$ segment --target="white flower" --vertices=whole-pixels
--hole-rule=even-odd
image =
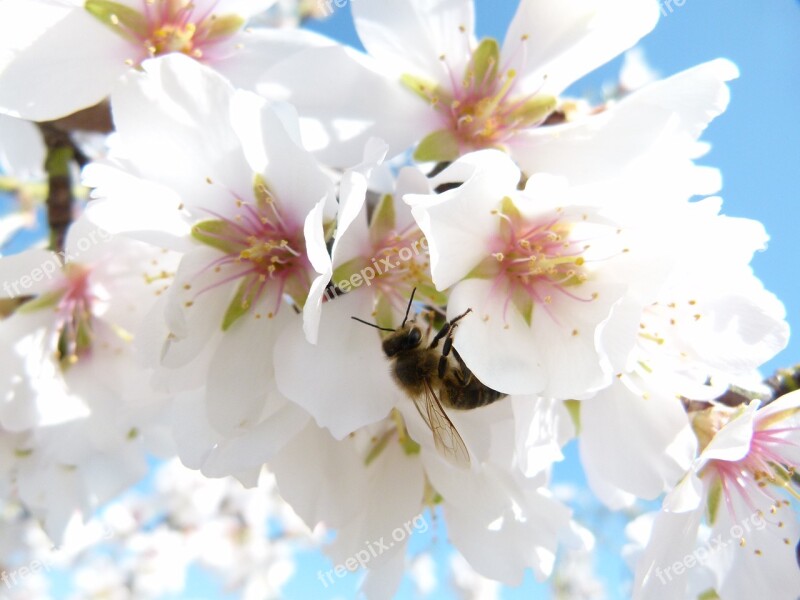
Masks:
[[[696,442],[681,398],[702,401],[721,396],[729,386],[774,356],[789,340],[783,305],[756,279],[749,265],[754,252],[763,249],[767,237],[759,222],[720,215],[720,199],[710,199],[671,208],[681,224],[681,235],[692,243],[677,245],[671,252],[676,261],[653,302],[643,305],[629,301],[615,308],[611,323],[603,333],[603,342],[617,374],[612,385],[581,405],[581,457],[590,484],[607,503],[617,506],[631,500],[625,493],[650,500],[670,489],[688,468],[696,453]],[[637,342],[632,346],[623,342],[632,332]]]
[[[667,224],[650,217],[637,198],[645,184],[640,181],[570,187],[565,180],[541,174],[530,178],[522,191],[518,190],[521,172],[507,155],[491,149],[464,156],[434,179],[434,185],[450,182],[465,183],[441,194],[426,196],[407,194],[405,198],[430,245],[433,280],[439,290],[451,289],[447,308],[448,318],[473,310],[460,322],[455,341],[458,352],[479,380],[491,388],[506,393],[575,398],[593,393],[610,384],[610,366],[599,343],[599,334],[610,317],[612,308],[628,294],[650,298],[665,275],[662,241]]]
[[[409,401],[386,420],[360,430],[340,442],[311,424],[271,462],[281,493],[311,528],[321,522],[338,532],[328,551],[333,562],[352,571],[365,566],[369,571],[361,590],[370,598],[391,598],[402,576],[406,543],[415,532],[425,533],[429,526],[425,510],[441,503],[452,542],[477,572],[512,586],[521,583],[525,568],[532,568],[540,581],[552,572],[558,534],[569,522],[569,512],[546,490],[546,471],[526,479],[515,466],[515,423],[509,402],[498,402],[475,410],[452,412],[451,417],[476,457],[471,470],[456,468],[437,454],[429,431]],[[320,459],[312,463],[302,458],[310,453]]]
[[[330,42],[309,32],[270,30],[245,31],[243,27],[249,17],[267,9],[275,0],[94,0],[2,0],[0,7],[0,111],[38,121],[55,119],[96,104],[109,94],[120,76],[138,66],[146,58],[171,53],[182,53],[213,66],[245,86],[267,66],[301,48]]]
[[[682,596],[687,582],[687,569],[667,569],[672,565],[685,562],[684,555],[691,555],[695,547],[697,529],[705,512],[711,529],[711,538],[714,542],[709,565],[717,574],[716,592],[722,597],[743,600],[766,590],[773,598],[791,600],[800,588],[800,578],[795,549],[800,531],[800,525],[785,494],[799,497],[792,476],[798,466],[798,412],[800,408],[800,392],[784,396],[758,409],[758,401],[735,409],[717,406],[693,413],[693,425],[703,450],[682,481],[665,499],[663,512],[656,518],[652,535],[637,567],[634,598],[671,598]]]
[[[653,28],[658,18],[658,4],[649,0],[616,0],[604,2],[579,0],[565,2],[522,0],[502,46],[491,38],[478,43],[474,34],[474,10],[472,0],[376,0],[353,4],[355,26],[369,57],[340,47],[302,52],[265,74],[259,89],[269,95],[281,88],[307,121],[315,138],[322,138],[322,159],[330,164],[353,163],[368,136],[377,136],[389,142],[391,156],[422,140],[415,156],[420,160],[450,161],[471,150],[501,146],[514,150],[517,134],[541,124],[557,106],[556,96],[573,82],[630,47]],[[317,93],[319,86],[327,90],[323,96]]]
[[[359,428],[384,418],[393,406],[407,400],[392,379],[378,332],[351,319],[357,317],[387,328],[397,327],[403,319],[410,297],[416,288],[416,299],[434,306],[443,306],[445,299],[431,285],[427,244],[408,207],[398,200],[408,191],[430,191],[427,180],[416,168],[401,171],[393,194],[384,195],[372,213],[372,219],[368,223],[365,197],[366,179],[343,181],[336,234],[329,259],[316,270],[320,272],[304,310],[307,341],[299,335],[299,323],[286,329],[278,343],[282,350],[276,357],[276,378],[281,391],[308,411],[321,427],[328,427],[335,438],[340,439]],[[315,364],[319,376],[311,380],[304,376],[309,362]],[[312,324],[319,320],[318,331]],[[348,410],[340,410],[346,403]]]
[[[14,442],[14,476],[21,501],[41,519],[53,539],[59,539],[75,509],[84,515],[146,474],[145,453],[150,449],[150,431],[157,429],[164,399],[146,387],[146,372],[134,361],[131,338],[154,299],[152,289],[165,271],[174,268],[174,256],[136,241],[110,237],[83,217],[71,226],[63,254],[34,250],[0,260],[0,275],[6,282],[4,294],[33,296],[0,325],[2,364],[0,371],[0,420],[4,429],[26,433]]]

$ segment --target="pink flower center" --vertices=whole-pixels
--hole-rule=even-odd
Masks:
[[[784,502],[781,492],[787,493],[800,500],[800,495],[793,486],[793,477],[797,468],[786,451],[796,449],[799,445],[789,438],[795,438],[800,431],[800,427],[773,427],[771,422],[767,424],[759,424],[757,419],[747,455],[739,461],[712,460],[704,467],[701,477],[716,478],[719,483],[727,507],[733,513],[733,493],[738,494],[752,511],[756,510],[755,495],[767,496],[773,507],[780,507]]]
[[[494,290],[507,293],[506,310],[512,302],[528,320],[535,304],[548,311],[551,304],[565,298],[573,301],[590,302],[597,298],[597,294],[593,293],[582,296],[575,291],[589,279],[583,254],[588,247],[584,240],[575,239],[572,234],[574,226],[557,214],[530,222],[519,215],[510,200],[506,199],[502,210],[493,211],[500,219],[499,235],[493,240],[491,257],[485,260],[478,269],[478,274],[494,279]]]
[[[230,50],[226,42],[241,29],[245,20],[235,15],[218,15],[213,12],[217,5],[218,0],[141,0],[141,11],[106,0],[87,0],[85,9],[134,45],[136,52],[128,61],[132,66],[147,58],[175,52],[179,52],[205,62],[221,58]]]
[[[305,251],[305,240],[302,223],[298,224],[283,216],[277,201],[265,186],[260,186],[258,200],[252,204],[236,198],[237,213],[231,219],[216,215],[219,219],[196,224],[193,231],[194,237],[205,244],[223,251],[223,255],[207,266],[202,272],[210,270],[220,274],[216,281],[195,293],[195,298],[210,289],[236,281],[240,282],[235,302],[243,312],[258,302],[268,288],[276,292],[277,302],[274,308],[274,314],[278,311],[283,295],[288,294],[298,307],[302,307],[310,287],[310,274],[311,266]]]
[[[56,317],[56,323],[55,327],[58,334],[56,357],[64,367],[75,363],[90,352],[93,338],[92,328],[93,324],[92,305],[95,298],[90,289],[89,278],[90,270],[72,263],[64,266],[65,282],[63,287],[58,293],[62,294],[55,307]]]

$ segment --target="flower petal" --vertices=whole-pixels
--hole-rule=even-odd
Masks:
[[[521,85],[533,91],[540,88],[550,95],[559,95],[566,87],[636,44],[641,38],[652,30],[658,19],[658,3],[650,0],[522,0],[506,36],[502,54],[523,78]]]
[[[124,39],[100,23],[81,7],[70,7],[40,0],[7,0],[0,5],[0,22],[8,25],[0,29],[0,111],[34,121],[45,121],[65,116],[98,103],[108,95],[117,79],[131,67],[124,62],[132,53]]]

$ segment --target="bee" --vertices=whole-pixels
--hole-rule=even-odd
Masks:
[[[414,297],[415,289],[411,295],[403,322],[398,329],[383,328],[353,316],[354,320],[389,333],[382,342],[383,351],[392,364],[393,379],[412,399],[421,417],[433,434],[436,449],[447,459],[458,466],[468,466],[470,462],[469,453],[462,438],[445,411],[444,407],[460,410],[474,409],[494,402],[507,395],[490,388],[480,382],[468,368],[453,345],[453,336],[458,323],[470,313],[471,309],[445,323],[429,343],[423,341],[422,329],[414,319],[408,319]],[[424,337],[425,341],[430,335],[430,327]],[[437,348],[442,341],[442,349]]]

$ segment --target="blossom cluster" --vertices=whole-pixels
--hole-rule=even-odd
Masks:
[[[321,523],[338,533],[325,550],[338,565],[433,507],[445,514],[450,540],[478,575],[510,585],[520,584],[528,568],[542,581],[552,575],[560,542],[579,536],[569,508],[550,488],[550,472],[574,438],[592,493],[614,510],[663,497],[663,509],[637,530],[639,545],[631,551],[634,598],[667,599],[712,593],[726,599],[793,598],[800,583],[795,553],[800,527],[786,500],[795,492],[800,392],[773,399],[758,383],[757,369],[786,345],[789,333],[782,304],[754,275],[749,262],[768,242],[761,223],[722,214],[719,172],[698,162],[707,150],[702,131],[726,109],[737,67],[720,58],[658,81],[629,81],[599,105],[569,96],[569,85],[633,46],[656,26],[660,8],[654,0],[521,0],[504,41],[476,38],[472,0],[359,0],[350,7],[365,53],[296,27],[267,28],[270,0],[0,0],[0,128],[14,128],[17,144],[2,143],[0,157],[22,177],[41,177],[42,143],[29,121],[57,121],[84,109],[112,111],[114,132],[86,151],[80,178],[90,191],[61,247],[35,248],[0,259],[5,318],[0,325],[0,483],[59,540],[76,511],[86,516],[145,474],[148,456],[173,457],[210,478],[232,476],[255,487],[266,462],[282,496],[310,529]],[[370,558],[361,590],[370,598],[392,597],[406,569],[406,535]],[[664,570],[751,514],[763,522],[697,569]],[[722,400],[731,388],[744,391],[736,404]],[[577,547],[591,548],[590,532]]]

